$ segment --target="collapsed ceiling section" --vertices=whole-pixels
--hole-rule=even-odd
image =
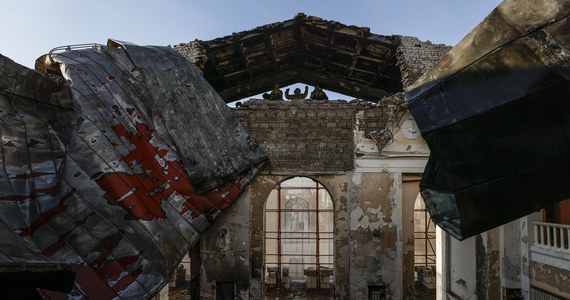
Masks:
[[[570,197],[569,173],[570,167],[570,101],[570,2],[553,0],[521,0],[503,2],[483,21],[429,71],[420,78],[406,95],[409,109],[421,130],[431,152],[421,183],[422,194],[433,220],[456,238],[463,239],[517,219],[559,201]]]
[[[199,52],[203,58],[193,58],[201,68],[206,79],[222,97],[225,101],[229,102],[270,90],[275,83],[286,85],[299,82],[320,86],[329,90],[363,99],[378,100],[387,95],[402,91],[402,80],[396,57],[397,37],[372,34],[367,27],[348,26],[334,21],[327,21],[320,18],[298,14],[295,18],[283,22],[275,23],[209,41],[198,41],[174,46],[182,54],[189,51]]]
[[[190,247],[250,183],[267,157],[251,138],[223,101],[188,60],[169,47],[143,47],[111,41],[107,46],[95,45],[81,49],[51,53],[38,60],[36,67],[50,74],[42,74],[19,65],[0,55],[0,121],[1,136],[0,201],[0,270],[26,279],[4,288],[2,292],[16,298],[38,287],[42,297],[57,299],[144,299],[156,294],[168,279]],[[63,278],[57,282],[48,279],[55,276]]]

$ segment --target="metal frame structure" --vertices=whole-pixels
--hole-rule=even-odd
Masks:
[[[275,265],[274,263],[267,263],[269,257],[277,257],[276,262],[277,271],[275,284],[267,287],[270,289],[288,289],[289,285],[282,282],[283,278],[282,273],[284,267],[291,265],[314,265],[316,273],[316,290],[329,289],[321,280],[322,267],[329,267],[333,270],[333,259],[326,263],[321,259],[324,257],[334,257],[332,243],[329,254],[324,254],[320,244],[322,240],[329,240],[333,241],[333,231],[323,231],[319,224],[322,219],[321,213],[331,214],[330,221],[333,223],[333,209],[319,207],[319,192],[326,189],[314,180],[314,186],[283,186],[283,182],[278,184],[274,190],[277,190],[276,208],[265,208],[266,216],[265,244],[267,245],[269,240],[277,240],[277,245],[275,253],[268,252],[267,246],[265,252],[266,277],[268,264]],[[288,236],[288,234],[300,233],[296,231],[287,231],[284,227],[286,215],[290,213],[309,213],[309,224],[314,223],[314,227],[309,226],[309,230],[303,231],[301,236]],[[314,191],[314,198],[310,199],[305,199],[309,204],[309,208],[305,209],[299,209],[285,208],[284,198],[288,192],[297,190],[310,190]],[[287,253],[284,249],[284,244],[287,240],[291,241],[295,240],[300,241],[305,245],[309,245],[314,242],[314,252],[304,253]],[[284,262],[284,257],[315,257],[315,262],[306,263]],[[268,222],[276,222],[277,231],[267,230]],[[271,219],[267,218],[267,213],[273,213],[277,215],[277,219]],[[334,224],[330,224],[332,229]]]
[[[420,231],[416,231],[416,226],[414,226],[414,250],[417,242],[423,240],[424,249],[423,253],[418,254],[415,250],[414,253],[414,266],[423,266],[427,267],[436,265],[436,258],[435,245],[431,242],[436,240],[436,236],[435,227],[426,208],[414,208],[414,222],[416,219],[415,217],[417,213],[423,214],[423,225],[424,230]],[[418,256],[422,258],[423,263],[417,263]]]

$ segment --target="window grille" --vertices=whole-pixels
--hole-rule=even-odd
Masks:
[[[334,211],[332,199],[324,187],[317,182],[307,177],[296,177],[279,184],[271,193],[266,203],[265,212],[265,284],[268,289],[288,289],[301,286],[305,289],[312,289],[316,290],[332,288],[334,251],[333,244]]]
[[[543,290],[533,287],[531,287],[531,296],[530,298],[534,300],[562,300],[564,299],[553,294]]]

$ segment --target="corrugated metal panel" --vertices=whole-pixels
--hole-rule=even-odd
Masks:
[[[0,263],[65,263],[77,273],[74,288],[69,295],[43,290],[43,296],[49,298],[147,298],[159,291],[189,248],[232,201],[238,197],[255,175],[266,156],[233,116],[223,101],[199,74],[191,63],[168,47],[143,47],[110,41],[109,45],[52,54],[44,58],[52,72],[60,70],[66,81],[26,69],[5,58],[0,57],[0,106],[2,137],[2,162],[5,167],[0,169]]]

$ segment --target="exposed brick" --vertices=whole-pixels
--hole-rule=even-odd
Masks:
[[[364,110],[364,116],[382,116],[382,109],[373,104],[363,102],[351,103],[344,101],[317,102],[313,101],[267,101],[251,100],[246,103],[246,108],[235,109],[236,116],[242,121],[252,136],[266,152],[270,158],[271,166],[271,172],[277,173],[281,172],[292,173],[298,172],[309,173],[338,173],[353,170],[354,150],[354,122],[357,112]],[[362,120],[361,127],[367,130],[372,125],[382,127],[381,118],[377,117],[372,118],[366,117]]]
[[[412,84],[423,74],[445,55],[451,48],[451,46],[440,44],[434,44],[429,41],[420,41],[418,38],[405,36],[401,36],[399,39],[399,44],[396,53],[398,68],[399,66],[402,76],[402,80],[404,88],[408,87]]]

